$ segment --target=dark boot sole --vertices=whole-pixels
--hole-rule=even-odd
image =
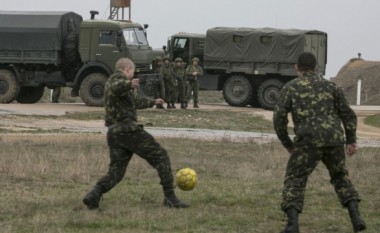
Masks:
[[[357,232],[358,232],[362,231],[366,229],[366,225],[363,223],[359,223],[361,224],[356,224],[354,227],[354,231]]]
[[[95,210],[99,208],[99,205],[94,205],[91,201],[87,199],[83,199],[83,203],[89,208],[87,209],[94,210]]]

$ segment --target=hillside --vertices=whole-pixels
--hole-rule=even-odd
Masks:
[[[359,58],[355,58],[350,60],[341,68],[336,77],[331,80],[342,88],[345,95],[350,104],[356,105],[357,93],[357,82],[360,78],[362,80],[361,105],[380,105],[380,61],[367,61]]]

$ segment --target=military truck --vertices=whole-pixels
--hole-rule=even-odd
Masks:
[[[245,106],[249,105],[266,109],[273,109],[283,85],[296,77],[294,66],[300,53],[306,51],[311,52],[317,56],[319,72],[325,74],[327,59],[327,34],[321,31],[292,29],[288,30],[269,28],[246,28],[216,27],[208,30],[206,34],[184,33],[178,33],[170,37],[167,44],[164,48],[171,58],[181,57],[187,64],[195,56],[199,58],[204,70],[204,75],[200,80],[200,88],[206,90],[222,90],[225,101],[232,106]]]
[[[121,57],[130,57],[136,64],[136,69],[140,74],[149,73],[152,68],[152,49],[149,45],[146,36],[145,27],[137,23],[127,21],[95,20],[96,11],[91,11],[91,20],[83,20],[81,16],[73,12],[12,12],[0,11],[0,103],[9,103],[15,100],[20,103],[37,103],[43,95],[45,87],[51,88],[58,87],[72,87],[71,93],[73,97],[80,96],[84,103],[90,106],[102,106],[104,102],[104,85],[109,75],[113,73],[115,62]]]

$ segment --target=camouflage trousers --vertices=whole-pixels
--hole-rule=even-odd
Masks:
[[[187,92],[188,99],[192,98],[191,97],[191,93],[193,95],[193,99],[194,103],[198,103],[198,99],[199,85],[199,81],[197,80],[193,81],[189,81],[189,84]]]
[[[186,96],[185,98],[186,94],[185,94],[186,92],[186,88],[185,84],[186,85],[185,81],[181,80],[178,83],[178,97],[180,102],[186,101]]]
[[[165,99],[164,99],[166,103],[171,103],[173,97],[173,93],[174,89],[173,88],[173,84],[171,82],[165,81],[164,90],[165,88]]]
[[[110,190],[121,181],[125,174],[129,163],[134,153],[147,161],[151,166],[157,170],[160,179],[160,183],[163,187],[164,190],[173,190],[173,178],[170,161],[167,151],[159,145],[151,135],[140,127],[131,127],[130,125],[123,123],[118,123],[109,127],[107,135],[107,142],[109,147],[110,159],[109,169],[106,175],[99,180],[96,185],[101,187],[102,192],[105,193]]]
[[[57,103],[59,102],[59,98],[61,94],[61,87],[54,87],[52,95],[52,101],[53,103]]]
[[[290,157],[287,165],[282,197],[283,200],[280,208],[284,211],[289,208],[295,208],[301,213],[303,209],[304,196],[307,180],[309,176],[315,168],[321,159],[328,170],[331,180],[330,180],[341,203],[344,207],[350,200],[360,200],[357,192],[348,177],[348,172],[345,165],[345,153],[343,145],[338,147],[311,148],[307,149],[294,149]]]
[[[154,99],[160,98],[163,99],[165,98],[165,94],[164,85],[162,85],[159,83],[153,83],[153,89]]]

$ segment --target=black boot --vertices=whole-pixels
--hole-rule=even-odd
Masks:
[[[163,204],[165,206],[171,208],[188,208],[189,206],[189,205],[179,200],[176,196],[174,192],[174,190],[167,190],[169,191],[164,191],[165,198]]]
[[[195,108],[199,108],[198,102],[194,102],[194,106],[193,107]]]
[[[83,202],[88,208],[89,209],[98,209],[99,207],[99,203],[102,196],[102,192],[100,186],[95,186],[91,191],[86,194],[83,200]]]
[[[181,102],[181,109],[186,109],[187,108],[185,104],[185,102]]]
[[[298,210],[297,210],[294,208],[290,208],[286,210],[287,218],[288,218],[288,222],[284,230],[279,233],[299,233],[298,216]]]
[[[184,101],[184,104],[187,109],[188,107],[188,101]]]
[[[356,200],[352,200],[347,203],[347,210],[348,208],[350,218],[353,226],[354,232],[357,232],[362,231],[366,229],[366,225],[364,221],[360,218],[360,215],[358,207],[358,201]]]

